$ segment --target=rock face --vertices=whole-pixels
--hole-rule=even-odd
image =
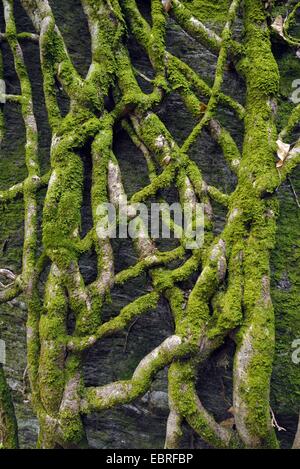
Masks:
[[[277,348],[272,386],[272,405],[281,426],[288,428],[283,437],[283,446],[289,446],[295,433],[299,408],[300,365],[292,362],[292,344],[300,335],[299,299],[300,295],[299,255],[299,214],[289,182],[280,191],[281,213],[277,238],[278,244],[272,258],[273,280],[273,297],[277,320]],[[166,371],[162,371],[157,377],[149,393],[132,404],[98,414],[85,418],[90,446],[96,448],[163,448],[168,407],[167,397]],[[147,314],[135,323],[128,334],[122,333],[103,340],[86,355],[84,367],[85,382],[89,385],[101,385],[117,379],[128,378],[142,357],[172,332],[172,320],[166,304],[161,302],[156,311]],[[30,409],[26,371],[25,323],[27,312],[13,305],[1,305],[0,310],[0,338],[5,340],[7,349],[6,375],[15,400],[22,447],[34,447],[39,426]],[[227,411],[231,406],[233,344],[229,342],[199,372],[198,391],[205,406],[221,421],[232,417]],[[79,0],[53,0],[50,2],[75,64],[83,75],[87,72],[90,60],[89,33]],[[6,108],[7,134],[1,151],[0,164],[0,185],[2,189],[24,178],[25,170],[23,158],[24,130],[18,107],[11,105]],[[207,181],[228,193],[234,188],[235,178],[228,168],[217,146],[205,131],[192,148],[191,156],[201,167]],[[6,266],[16,272],[20,270],[22,242],[22,202],[1,208],[0,246],[3,250],[0,267]],[[179,26],[170,21],[168,31],[167,44],[170,51],[183,59],[207,79],[212,80],[216,62],[215,57],[186,35]],[[40,136],[40,156],[44,170],[48,167],[50,135],[44,103],[37,45],[24,44],[24,50],[34,92],[35,108]],[[120,130],[115,150],[124,178],[125,188],[129,196],[148,182],[143,157]],[[194,120],[185,110],[180,96],[165,99],[159,115],[179,143],[183,141],[194,125]],[[147,291],[147,280],[145,276],[123,287],[115,288],[112,293],[112,306],[106,307],[105,318],[115,314],[135,296],[139,296]],[[116,269],[120,270],[134,263],[135,255],[130,241],[114,242]],[[85,196],[83,208],[83,233],[88,230],[91,220],[88,192],[91,181],[89,155],[83,155],[85,166]],[[4,43],[5,71],[8,93],[18,93],[19,88],[8,47]],[[242,101],[244,93],[243,83],[234,71],[227,70],[226,92]],[[222,111],[218,117],[229,128],[237,142],[241,145],[242,127],[230,111]],[[149,64],[133,40],[129,38],[132,57],[137,69],[151,76]],[[81,262],[81,269],[87,282],[95,277],[96,262],[92,255],[85,255]],[[16,16],[20,31],[33,31],[32,26],[17,1]],[[187,430],[182,444],[186,447],[205,447],[204,443]],[[220,207],[215,206],[216,232],[222,229],[225,215]],[[294,189],[300,193],[299,170],[293,177]],[[68,99],[61,93],[61,109],[67,113]],[[289,89],[288,81],[284,75],[283,89]],[[283,63],[282,73],[289,71]],[[3,31],[2,12],[0,26]],[[140,84],[147,88],[147,81]],[[290,56],[291,64],[296,59]]]

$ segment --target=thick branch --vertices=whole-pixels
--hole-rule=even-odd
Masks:
[[[155,349],[140,362],[133,375],[131,380],[112,383],[105,386],[93,388],[87,388],[81,404],[81,409],[83,413],[89,413],[93,411],[98,411],[110,408],[114,406],[127,403],[146,393],[150,386],[153,378],[157,373],[161,369],[168,365],[171,361],[178,357],[186,355],[187,351],[186,345],[179,336],[173,335],[165,340],[162,344]]]

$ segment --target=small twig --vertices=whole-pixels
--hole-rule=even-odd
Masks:
[[[12,280],[16,280],[16,276],[13,272],[8,269],[0,269],[0,275],[7,278]]]
[[[10,94],[7,94],[0,92],[0,96],[1,100],[2,103],[7,102],[11,102],[20,103],[21,105],[23,97],[19,95]]]
[[[281,172],[280,172],[279,168],[276,168],[278,173],[279,178],[279,182],[280,181],[275,190],[276,193],[279,189],[282,182]]]
[[[13,282],[12,282],[8,284],[3,284],[1,281],[0,284],[0,288],[5,289],[9,288],[11,286],[15,283]]]
[[[141,72],[134,67],[133,69],[135,73],[145,80],[146,81],[150,83],[152,83],[155,81],[151,79]]]
[[[37,43],[38,45],[39,41],[39,36],[38,34],[30,33],[20,33],[18,34],[17,35],[17,39],[20,41],[24,41],[28,40],[30,42]],[[0,33],[0,43],[2,42],[6,42],[8,38],[8,35],[5,33]]]
[[[127,349],[128,342],[129,336],[130,333],[132,329],[138,320],[140,318],[136,318],[129,327],[126,335],[123,351],[123,353],[126,353]]]
[[[290,177],[288,177],[288,180],[293,194],[297,205],[298,207],[299,209],[300,207],[300,205],[298,197],[294,187],[292,181]]]
[[[220,376],[220,380],[222,392],[222,395],[225,403],[230,405],[231,404],[229,400],[226,396],[226,389],[224,383],[223,378],[224,377]]]
[[[272,417],[272,421],[271,422],[273,427],[277,429],[279,432],[282,431],[288,431],[285,428],[280,426],[277,421],[274,413],[271,407],[270,408],[270,412]]]

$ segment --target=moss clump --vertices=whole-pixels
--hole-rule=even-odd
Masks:
[[[182,3],[186,5],[194,15],[202,21],[207,22],[215,22],[219,24],[225,23],[227,19],[227,14],[230,4],[230,0],[220,0],[216,2],[209,0],[182,0]]]
[[[281,207],[276,238],[276,245],[271,257],[272,273],[272,296],[275,310],[276,332],[276,350],[272,382],[272,400],[278,413],[298,414],[299,410],[300,396],[299,392],[300,380],[299,364],[293,363],[292,354],[294,350],[292,346],[293,342],[300,338],[299,302],[300,288],[299,262],[300,256],[299,231],[299,220],[300,214],[288,182],[281,190]],[[299,170],[297,170],[292,180],[295,189],[298,194],[300,190],[299,179]]]
[[[14,449],[18,447],[18,436],[16,419],[14,411],[13,403],[11,397],[10,391],[6,382],[3,367],[0,362],[0,448],[9,449]]]

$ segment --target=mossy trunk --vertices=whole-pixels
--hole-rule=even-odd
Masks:
[[[2,365],[0,363],[0,448],[7,449],[14,449],[18,447],[18,435],[17,424],[14,411],[13,403],[11,397],[10,391],[6,381]]]

